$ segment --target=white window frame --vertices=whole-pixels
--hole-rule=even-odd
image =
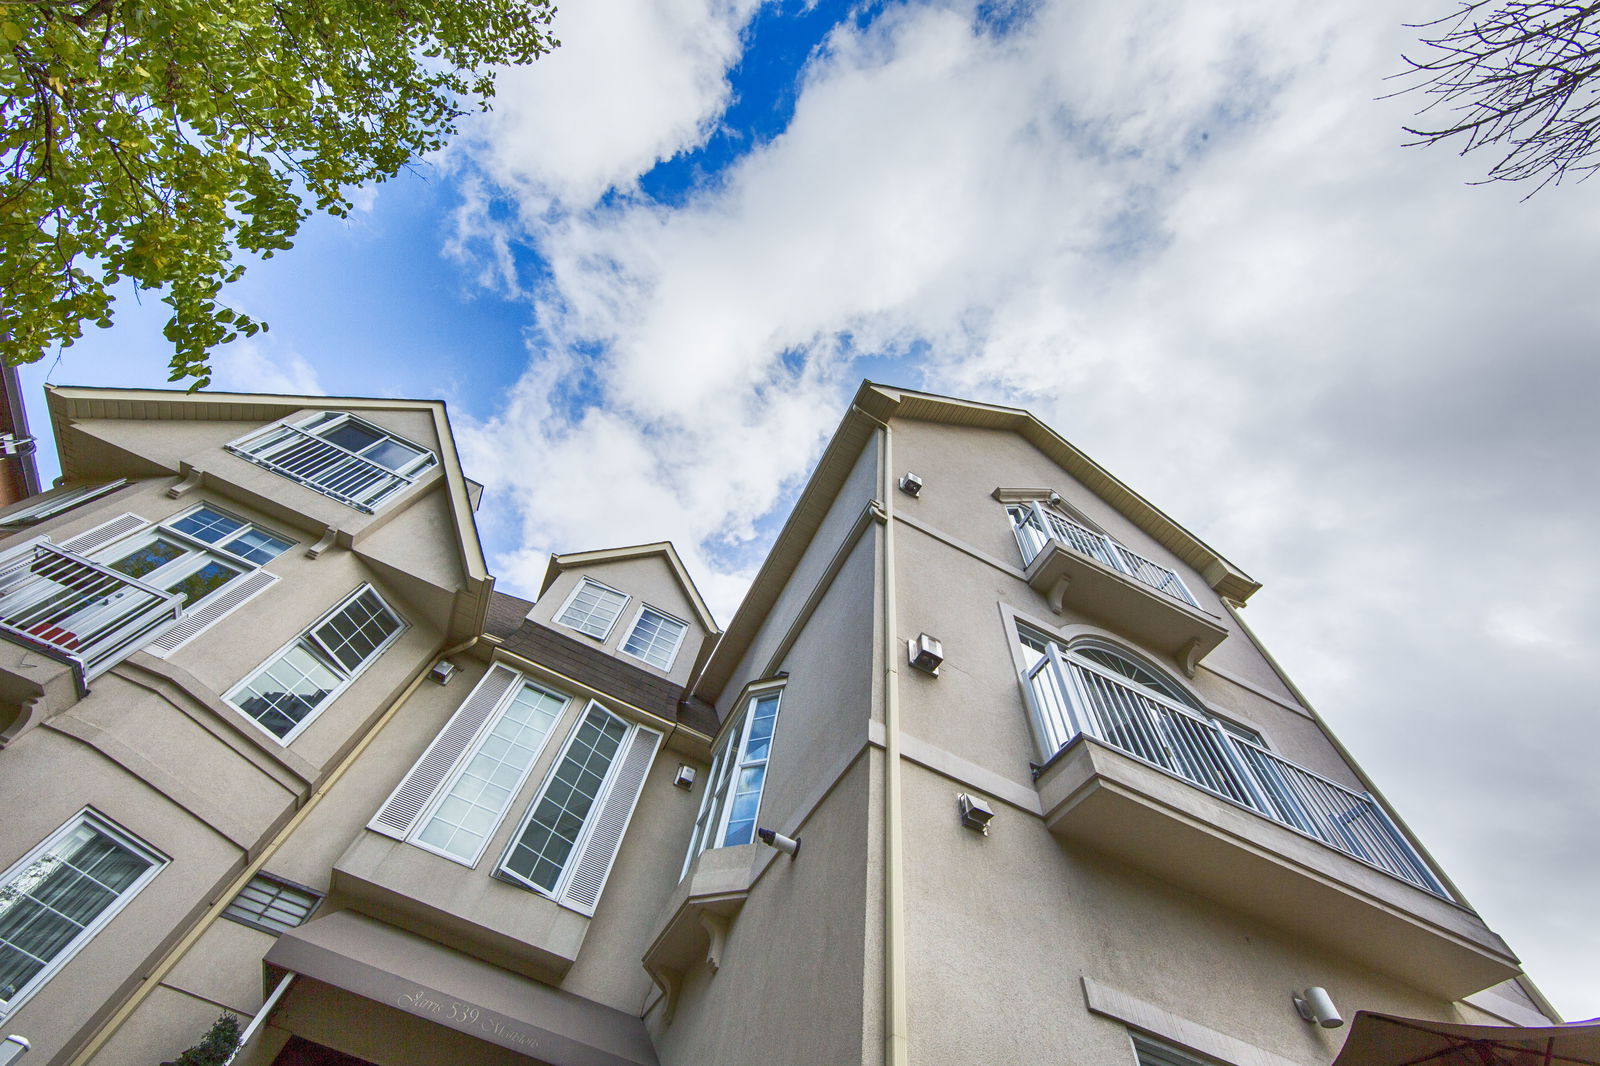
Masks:
[[[583,576],[568,596],[554,616],[554,620],[557,624],[576,632],[587,638],[602,642],[608,640],[633,598],[631,595],[588,576]],[[563,617],[586,585],[593,585],[601,589],[624,596],[615,616],[607,627],[604,633],[598,636],[587,632],[563,620]]]
[[[436,452],[348,411],[320,410],[295,421],[281,420],[228,443],[226,449],[243,458],[307,488],[366,513],[375,513],[409,488],[427,471],[438,465],[439,458]],[[324,444],[388,472],[398,480],[374,494],[369,491],[359,496],[331,490],[282,466],[276,458],[300,438],[294,433],[286,434],[282,441],[262,442],[282,427],[316,437]],[[396,470],[329,440],[318,431],[327,431],[348,423],[355,423],[386,439],[422,453],[416,458]]]
[[[618,643],[618,651],[652,668],[670,672],[689,632],[689,622],[648,603],[641,601],[627,629],[627,635]],[[655,613],[664,619],[681,627],[668,655],[666,665],[662,666],[651,662],[644,657],[628,650],[626,646],[633,636],[647,611]]]
[[[603,808],[614,785],[619,768],[635,734],[642,729],[641,725],[605,707],[595,700],[590,700],[583,708],[569,730],[560,750],[547,769],[544,779],[528,803],[526,811],[508,840],[495,869],[496,876],[559,903],[564,895],[578,858],[582,854],[594,828],[597,814]],[[549,789],[590,713],[596,710],[622,723],[626,728],[604,778],[591,803],[582,828],[573,843],[554,886],[548,889],[533,882],[507,865]]]
[[[778,720],[782,718],[782,699],[786,679],[752,685],[745,690],[737,720],[730,722],[716,748],[692,831],[690,845],[680,876],[681,881],[698,855],[711,848],[728,846],[723,842],[730,817],[738,772],[750,764],[747,755],[750,734],[749,725],[758,701],[765,696],[778,695],[779,703],[768,745],[768,754],[759,764],[770,768],[772,748],[776,741]],[[764,777],[757,803],[756,819],[759,823],[766,782]],[[729,754],[736,744],[738,751],[730,760]]]
[[[85,807],[0,875],[0,887],[9,885],[34,862],[80,826],[87,824],[151,864],[76,936],[62,947],[41,970],[6,1001],[0,1001],[0,1020],[11,1015],[35,994],[79,952],[170,862],[169,857],[132,835],[90,807]]]
[[[296,544],[296,539],[240,517],[210,503],[202,502],[117,540],[96,552],[92,559],[106,566],[114,559],[158,539],[178,540],[188,550],[185,554],[134,580],[162,588],[197,571],[213,560],[239,568],[239,577],[270,564]],[[242,528],[215,544],[175,528],[175,523],[200,511],[207,510],[242,524]],[[225,546],[253,529],[287,543],[287,547],[267,563],[260,563],[229,551]],[[194,611],[223,593],[232,580],[185,607],[185,611]]]
[[[511,685],[436,789],[406,837],[407,842],[425,851],[474,870],[512,808],[531,774],[558,733],[561,724],[568,716],[574,702],[574,698],[520,674],[517,680]],[[533,756],[512,787],[506,803],[470,860],[436,847],[422,840],[421,835],[493,730],[517,696],[524,688],[530,688],[563,701],[562,706]]]
[[[50,496],[26,504],[0,517],[0,531],[18,530],[119,490],[128,484],[127,479],[120,478],[106,483],[82,485],[63,489]]]
[[[223,700],[263,734],[286,748],[351,686],[380,656],[409,630],[409,624],[370,583],[363,583],[265,659],[228,690]],[[312,642],[316,650],[314,654],[334,672],[344,676],[312,711],[281,737],[270,730],[236,700],[236,694],[302,641]],[[353,670],[345,666],[311,635],[366,591],[371,591],[390,615],[398,622],[398,627],[390,634]]]

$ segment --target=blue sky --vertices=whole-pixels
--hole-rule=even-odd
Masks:
[[[1400,146],[1411,103],[1384,99],[1409,30],[1443,6],[1235,0],[1226,5],[1062,0],[850,4],[704,0],[588,0],[562,8],[556,54],[502,77],[496,108],[430,164],[375,190],[349,221],[311,220],[293,251],[253,267],[231,298],[273,331],[218,354],[219,387],[447,398],[471,475],[490,487],[480,518],[501,589],[532,593],[548,553],[672,538],[725,620],[861,377],[1028,407],[1265,583],[1249,610],[1254,626],[1560,1008],[1579,1018],[1600,1013],[1600,929],[1591,919],[1600,865],[1595,836],[1600,567],[1594,563],[1596,418],[1600,209],[1593,184],[1558,188],[1521,204],[1522,189],[1467,186],[1486,164]],[[24,371],[24,382],[160,385],[165,379],[159,308],[122,300],[117,327]]]

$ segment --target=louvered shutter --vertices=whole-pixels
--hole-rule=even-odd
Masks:
[[[587,915],[592,915],[651,766],[661,735],[651,730],[635,727],[618,762],[616,770],[561,896],[561,902]]]
[[[368,825],[371,830],[403,840],[408,835],[422,811],[427,807],[441,783],[474,740],[503,698],[520,677],[518,672],[497,664],[489,670],[467,697]]]
[[[199,608],[186,612],[181,619],[144,649],[158,658],[166,658],[189,640],[276,582],[276,576],[258,570],[246,574],[231,582]]]
[[[59,542],[58,546],[79,555],[89,555],[122,537],[145,528],[151,524],[146,519],[131,513],[125,513],[101,525]]]

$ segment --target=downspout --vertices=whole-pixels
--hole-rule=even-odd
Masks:
[[[880,501],[885,515],[882,553],[883,615],[885,772],[884,781],[884,925],[885,969],[884,994],[885,1066],[906,1066],[909,1058],[908,1017],[906,998],[904,861],[899,699],[898,694],[899,665],[903,652],[896,635],[896,597],[894,545],[894,486],[890,426],[874,418],[881,430],[880,467]]]
[[[465,641],[444,649],[427,659],[400,695],[390,702],[388,708],[307,799],[305,803],[190,929],[151,970],[122,1005],[69,1061],[69,1066],[86,1066],[142,1004],[239,893],[260,871],[326,796],[413,694],[438,660],[466,651],[478,643],[481,633]]]

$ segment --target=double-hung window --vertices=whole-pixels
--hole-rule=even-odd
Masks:
[[[591,702],[580,718],[502,858],[499,876],[591,913],[631,815],[660,736]]]
[[[555,619],[558,623],[603,641],[613,628],[629,598],[626,594],[588,578],[583,578]]]
[[[306,725],[402,634],[407,626],[372,587],[364,584],[227,694],[226,700],[283,743],[289,743]]]
[[[622,648],[623,652],[667,672],[671,669],[688,628],[688,624],[648,605],[643,605]]]
[[[0,881],[0,1018],[12,1011],[49,979],[161,870],[167,859],[86,808],[8,870]]]
[[[369,514],[405,488],[438,462],[433,452],[347,413],[325,411],[297,423],[282,423],[227,445],[235,454]]]
[[[738,719],[724,734],[714,755],[708,782],[696,821],[684,870],[700,852],[708,848],[746,844],[753,840],[782,691],[781,687],[768,687],[749,695]]]

